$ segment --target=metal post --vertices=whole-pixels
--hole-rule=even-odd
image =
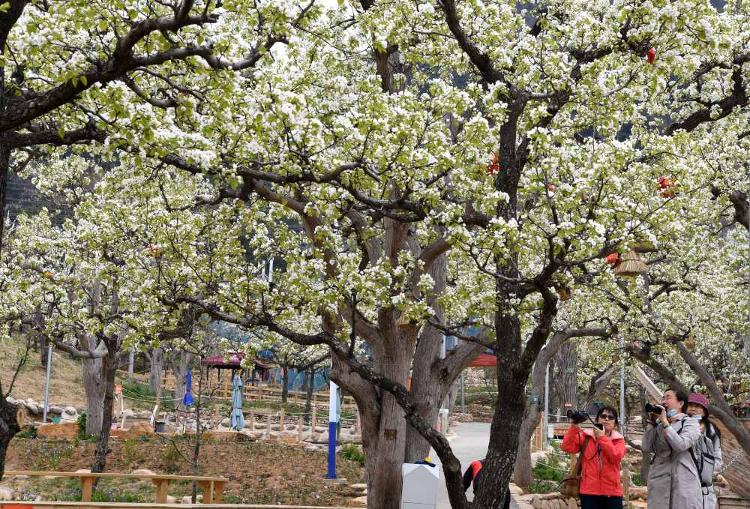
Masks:
[[[548,436],[549,414],[549,361],[546,366],[545,381],[544,408],[543,425],[543,446],[546,448],[548,444]]]
[[[49,405],[49,391],[51,375],[51,367],[52,349],[52,345],[49,345],[48,348],[47,357],[46,376],[44,397],[43,420],[46,424]]]
[[[620,414],[619,419],[622,424],[622,434],[625,435],[627,430],[626,431],[625,400],[625,371],[624,338],[620,336],[620,346],[622,359],[621,360],[620,395]]]
[[[268,281],[269,283],[273,283],[273,276],[274,260],[272,257],[269,262],[268,271]]]
[[[338,414],[339,416],[338,407],[339,403],[338,398],[338,387],[336,383],[332,381],[330,382],[329,405],[329,418],[328,441],[328,458],[326,479],[336,479],[336,450],[337,436]]]

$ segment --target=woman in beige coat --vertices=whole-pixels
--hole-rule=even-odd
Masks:
[[[648,476],[648,509],[703,509],[703,503],[700,480],[696,466],[689,451],[701,437],[699,422],[685,414],[688,395],[680,391],[666,390],[661,403],[662,409],[661,414],[651,414],[642,443],[645,461],[649,457],[648,452],[654,453]]]

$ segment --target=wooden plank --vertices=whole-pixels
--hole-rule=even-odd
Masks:
[[[0,509],[25,509],[29,508],[40,509],[44,508],[65,509],[159,509],[175,509],[177,504],[103,502],[79,502],[49,501],[39,502],[17,501],[0,502]],[[258,504],[179,504],[180,509],[352,509],[347,507],[335,506],[301,506]]]
[[[5,471],[5,476],[15,476],[19,475],[33,477],[60,477],[83,478],[87,477],[96,478],[119,478],[142,479],[147,480],[152,479],[157,480],[161,479],[168,480],[225,481],[229,480],[223,477],[203,476],[190,476],[162,474],[143,474],[121,473],[108,472],[100,473],[76,472],[38,471]]]
[[[92,497],[93,490],[93,486],[95,478],[90,476],[82,476],[80,478],[82,493],[81,500],[85,502],[91,501]]]
[[[166,479],[152,479],[152,481],[156,487],[156,491],[155,500],[157,504],[165,504],[167,500],[167,497],[170,480]]]

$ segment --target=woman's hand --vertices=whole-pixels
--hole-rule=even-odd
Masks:
[[[595,426],[593,429],[593,432],[596,439],[597,437],[597,439],[605,435],[605,433],[603,429],[599,429],[599,428]]]
[[[665,426],[669,426],[670,424],[669,420],[667,417],[666,410],[664,407],[659,417],[659,421]]]

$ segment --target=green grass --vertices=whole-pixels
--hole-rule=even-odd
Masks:
[[[566,476],[570,468],[570,459],[559,451],[559,444],[552,442],[553,451],[544,459],[540,459],[532,469],[532,475],[533,479],[529,486],[530,493],[547,493],[559,490],[559,484]]]
[[[363,452],[360,447],[354,444],[347,444],[342,447],[340,452],[341,456],[347,459],[358,463],[363,466],[365,462],[365,457]]]

